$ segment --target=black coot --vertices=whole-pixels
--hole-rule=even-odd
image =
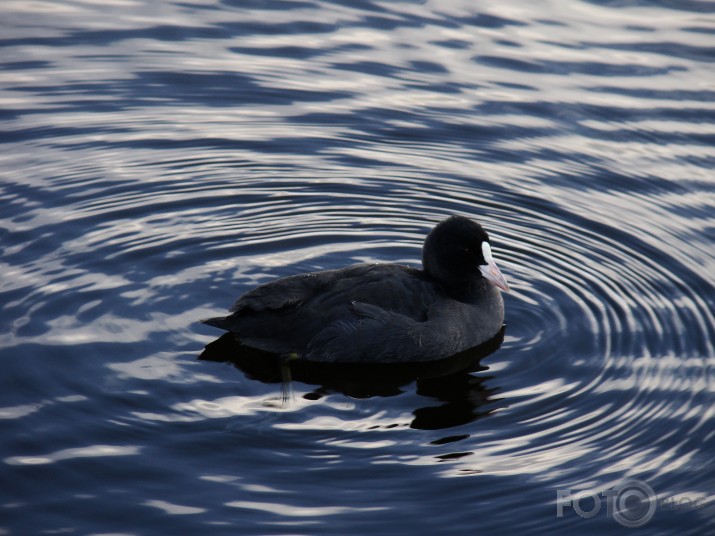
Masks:
[[[493,259],[488,235],[478,223],[461,216],[453,216],[439,223],[426,237],[422,253],[423,270],[396,264],[365,264],[287,277],[260,286],[241,296],[230,310],[230,316],[208,319],[204,323],[233,333],[245,345],[284,356],[324,362],[355,362],[378,363],[417,362],[445,358],[488,341],[500,332],[504,317],[503,301],[498,288],[508,292],[507,283]]]

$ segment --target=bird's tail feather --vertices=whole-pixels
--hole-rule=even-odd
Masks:
[[[223,329],[228,331],[227,322],[226,323],[227,317],[213,317],[215,318],[210,318],[199,321],[204,324],[219,328],[219,329]]]

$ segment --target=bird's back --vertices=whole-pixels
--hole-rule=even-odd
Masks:
[[[369,305],[390,313],[398,314],[417,322],[425,321],[430,307],[443,296],[442,288],[418,269],[392,264],[363,264],[336,270],[330,270],[287,277],[259,286],[240,297],[231,309],[233,315],[207,320],[205,323],[233,332],[247,345],[271,352],[304,355],[312,340],[329,326],[346,326],[359,321],[362,316],[355,308],[356,303]]]

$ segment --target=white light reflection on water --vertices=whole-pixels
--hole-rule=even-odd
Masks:
[[[64,449],[56,452],[38,456],[15,456],[3,459],[3,462],[9,465],[41,465],[50,464],[65,460],[71,460],[79,458],[95,458],[121,456],[132,456],[139,455],[141,451],[141,447],[137,446],[117,445],[92,445],[92,446]]]
[[[206,509],[180,505],[171,503],[163,500],[151,500],[144,503],[148,506],[160,509],[170,515],[193,515],[202,513],[207,511]]]
[[[260,510],[268,512],[276,515],[290,517],[320,517],[346,513],[351,512],[373,512],[387,510],[387,507],[378,507],[356,508],[333,506],[309,507],[299,507],[277,503],[254,502],[244,501],[232,501],[225,504],[230,507],[236,508]]]

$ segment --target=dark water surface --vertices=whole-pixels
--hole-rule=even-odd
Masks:
[[[631,533],[608,514],[601,493],[632,477],[653,487],[659,506],[640,534],[715,534],[715,287],[715,3],[706,1],[442,2],[191,1],[4,1],[0,5],[0,310],[0,534],[578,534]],[[409,381],[389,392],[365,397],[295,379],[288,393],[228,364],[196,359],[220,333],[195,321],[223,312],[241,292],[275,277],[369,261],[419,263],[422,238],[434,222],[453,212],[476,216],[491,233],[496,257],[514,290],[507,296],[504,344],[475,370],[431,381]],[[565,506],[557,517],[557,490],[587,491],[592,495]],[[575,512],[595,510],[594,493],[603,503],[590,519]]]

